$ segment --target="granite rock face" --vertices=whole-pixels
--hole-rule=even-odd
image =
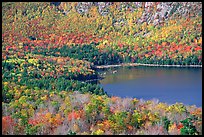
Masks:
[[[54,4],[63,14],[67,15],[71,12],[69,11],[77,12],[82,15],[89,17],[89,15],[91,7],[95,6],[97,9],[98,13],[102,16],[108,16],[108,18],[112,23],[112,27],[115,29],[119,29],[119,30],[123,28],[123,26],[127,26],[129,25],[128,21],[130,21],[130,17],[129,19],[126,18],[127,12],[133,12],[135,13],[132,14],[133,18],[131,22],[135,25],[139,25],[144,23],[149,24],[153,24],[153,26],[159,26],[163,24],[169,20],[172,19],[178,20],[182,18],[190,18],[198,16],[202,16],[202,2],[57,2],[59,3],[54,2],[51,4]],[[149,32],[138,32],[134,34],[134,36],[141,35],[146,36],[150,34]],[[141,15],[137,15],[138,13],[133,11],[142,11],[140,12],[139,13]],[[116,10],[117,14],[113,14]],[[116,9],[111,9],[114,7]]]
[[[117,2],[118,6],[116,7],[120,10],[129,10],[132,12],[138,9],[138,8],[142,8],[144,9],[142,15],[140,19],[138,19],[137,23],[144,23],[142,22],[152,23],[156,25],[162,22],[170,19],[176,17],[184,17],[191,16],[202,15],[202,3],[200,2]],[[85,14],[89,12],[89,10],[92,6],[96,6],[98,10],[99,13],[103,16],[105,16],[109,14],[110,5],[112,5],[116,2],[76,2],[74,7],[70,2],[51,2],[56,6],[58,6],[61,11],[67,14],[69,13],[69,11],[73,8],[80,14]]]

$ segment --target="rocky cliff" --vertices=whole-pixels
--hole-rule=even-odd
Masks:
[[[202,15],[202,3],[200,2],[79,2],[75,3],[67,2],[53,2],[52,1],[51,6],[52,4],[56,6],[65,14],[69,14],[69,10],[74,10],[80,14],[85,15],[89,12],[89,9],[94,6],[96,6],[98,10],[98,12],[103,16],[107,16],[110,12],[110,6],[115,5],[116,5],[116,8],[120,11],[127,11],[134,12],[135,10],[142,9],[142,16],[135,21],[135,23],[139,23],[140,24],[144,22],[151,23],[155,25],[159,24],[165,21],[173,18],[190,17],[194,17],[200,15]],[[121,22],[125,20],[126,19],[118,19],[114,18],[112,19],[116,21],[114,22]]]

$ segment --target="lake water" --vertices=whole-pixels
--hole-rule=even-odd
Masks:
[[[104,79],[99,82],[100,84],[109,95],[124,97],[131,97],[131,98],[135,97],[139,99],[149,100],[153,99],[157,99],[161,102],[165,102],[169,104],[173,104],[177,102],[182,103],[186,105],[195,105],[198,107],[202,107],[202,68],[178,68],[156,67],[146,67],[140,66],[138,67],[125,68],[123,67],[117,68],[113,68],[104,71],[100,71],[101,74],[106,73]],[[113,70],[117,70],[117,72],[113,74]]]

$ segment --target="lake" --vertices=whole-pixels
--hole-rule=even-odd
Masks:
[[[100,74],[104,74],[105,78],[99,81],[100,86],[102,86],[106,92],[110,95],[122,97],[131,97],[131,98],[135,97],[139,99],[149,100],[158,98],[159,102],[164,102],[169,104],[173,104],[177,102],[182,103],[186,105],[195,105],[198,107],[202,107],[202,68],[184,68],[162,67],[149,67],[140,66],[136,67],[127,68],[127,67],[114,68],[103,70],[99,70]],[[116,73],[112,73],[114,70]]]

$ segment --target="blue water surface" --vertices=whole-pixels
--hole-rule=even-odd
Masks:
[[[202,107],[202,68],[177,68],[155,67],[143,67],[139,67],[127,68],[121,68],[103,71],[102,70],[101,74],[105,73],[105,78],[99,82],[100,84],[109,95],[124,97],[131,97],[131,98],[135,97],[139,99],[150,100],[155,98],[159,100],[159,102],[164,102],[169,104],[173,104],[177,102],[182,103],[186,105],[195,105],[198,107]],[[113,74],[112,71],[118,71]]]

